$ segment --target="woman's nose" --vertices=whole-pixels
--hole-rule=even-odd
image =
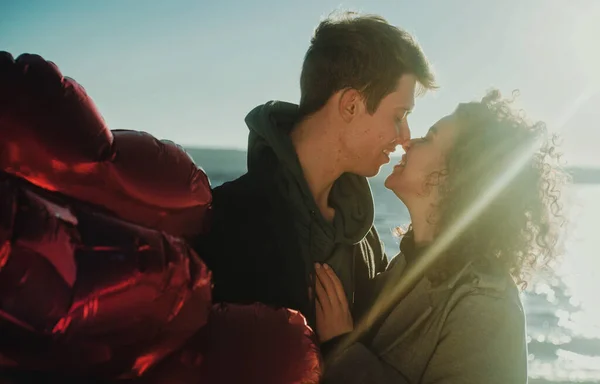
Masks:
[[[413,140],[410,140],[410,139],[406,141],[402,144],[402,147],[405,152],[408,152],[411,147],[413,143]]]

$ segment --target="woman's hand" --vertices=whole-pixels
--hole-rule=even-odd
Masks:
[[[341,283],[334,271],[326,264],[315,264],[316,278],[316,331],[320,341],[322,343],[335,337],[353,331],[353,320],[349,310],[347,299]]]

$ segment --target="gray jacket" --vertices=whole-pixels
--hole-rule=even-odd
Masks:
[[[433,288],[426,276],[395,306],[368,345],[357,342],[340,352],[325,370],[324,383],[337,383],[452,384],[487,383],[518,384],[527,383],[527,353],[524,312],[517,287],[510,277],[501,278],[475,272],[473,268],[468,267],[443,284]],[[380,285],[382,294],[397,280],[407,265],[403,256],[399,255],[393,261],[387,271],[378,275],[376,283]]]

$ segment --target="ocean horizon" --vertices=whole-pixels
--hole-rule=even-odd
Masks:
[[[199,147],[188,146],[184,148],[192,157],[198,165],[206,169],[210,169],[215,176],[224,175],[244,174],[246,168],[246,151],[242,149],[228,148],[221,148]],[[572,165],[566,167],[566,171],[570,173],[574,184],[600,184],[600,167],[596,167]],[[384,166],[376,179],[386,172],[386,166]],[[395,158],[400,158],[399,154],[392,154],[392,163]]]

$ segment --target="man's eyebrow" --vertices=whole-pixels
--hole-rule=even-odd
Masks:
[[[408,112],[412,112],[413,108],[414,110],[414,105],[411,106],[404,105],[396,107],[396,110],[403,110]]]

